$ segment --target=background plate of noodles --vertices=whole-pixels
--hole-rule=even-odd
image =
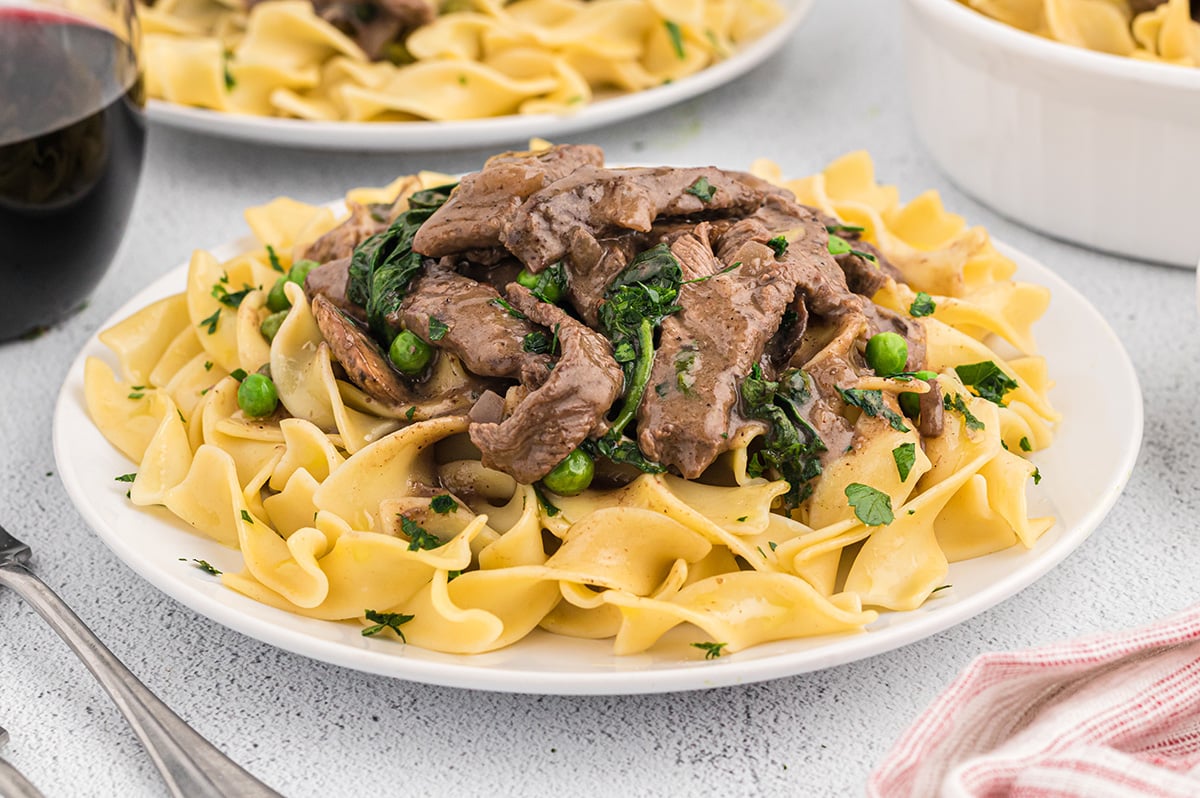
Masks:
[[[493,0],[472,0],[467,11],[443,16],[409,36],[398,58],[383,47],[351,35],[362,21],[352,13],[348,23],[327,24],[306,0],[273,0],[255,5],[248,20],[240,0],[160,1],[143,10],[149,119],[167,125],[220,137],[309,148],[393,151],[480,147],[538,136],[557,137],[660,110],[738,78],[778,51],[808,14],[813,0],[754,0],[745,4],[718,0],[527,0],[507,4]]]

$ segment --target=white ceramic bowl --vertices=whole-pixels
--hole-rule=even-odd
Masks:
[[[1200,257],[1200,69],[1151,63],[1094,52],[1043,39],[990,19],[952,0],[905,0],[903,22],[908,87],[916,129],[935,160],[955,183],[1000,213],[1053,236],[1135,258],[1195,268]]]

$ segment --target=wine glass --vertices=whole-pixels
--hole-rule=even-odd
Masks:
[[[0,0],[0,342],[45,328],[79,308],[107,269],[125,229],[141,169],[145,137],[138,26],[133,0]]]

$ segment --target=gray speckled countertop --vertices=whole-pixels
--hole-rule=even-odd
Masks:
[[[275,150],[153,129],[145,177],[122,255],[84,311],[37,340],[0,346],[0,441],[0,520],[36,547],[36,568],[148,686],[227,753],[288,796],[453,795],[849,795],[861,793],[868,771],[918,712],[974,655],[1146,622],[1197,601],[1200,542],[1194,520],[1200,508],[1199,348],[1192,272],[1113,258],[1050,240],[996,216],[951,186],[915,140],[906,111],[895,4],[866,0],[822,2],[784,52],[748,76],[702,98],[642,119],[575,138],[602,144],[613,161],[713,162],[743,168],[757,155],[772,157],[791,175],[806,174],[847,150],[870,148],[881,176],[909,197],[930,186],[942,191],[946,204],[1057,270],[1087,296],[1109,320],[1133,357],[1146,397],[1146,437],[1137,470],[1111,515],[1079,550],[1032,587],[967,623],[897,651],[827,671],[741,687],[674,695],[589,698],[489,694],[406,683],[309,661],[231,632],[164,597],[117,560],[78,517],[56,476],[51,447],[52,405],[70,361],[87,337],[139,286],[186,258],[192,249],[242,235],[241,208],[278,194],[324,201],[349,186],[381,183],[422,166],[456,172],[477,166],[485,152],[382,156]],[[4,753],[50,796],[148,796],[162,794],[162,785],[136,740],[100,689],[52,632],[11,593],[0,590],[0,721],[13,738]]]

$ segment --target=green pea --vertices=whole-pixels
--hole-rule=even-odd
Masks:
[[[292,265],[287,276],[287,280],[303,287],[306,277],[311,270],[320,265],[316,262],[311,260],[301,260]]]
[[[276,387],[271,379],[261,374],[255,373],[246,376],[242,381],[237,391],[238,405],[245,414],[252,417],[261,417],[271,415],[278,406],[278,395]]]
[[[875,371],[878,376],[885,377],[903,372],[907,363],[908,349],[905,339],[897,333],[891,332],[884,332],[873,336],[868,342],[866,348],[866,359],[868,364]]]
[[[555,267],[551,267],[545,271],[536,275],[523,268],[519,273],[516,280],[519,284],[527,288],[540,298],[553,304],[560,302],[563,297],[563,288],[556,276]]]
[[[288,314],[288,310],[283,310],[272,314],[266,317],[260,324],[260,331],[264,338],[269,342],[273,341]]]
[[[519,284],[531,290],[536,289],[540,278],[523,267],[518,274],[516,280]]]
[[[389,349],[389,357],[394,366],[402,373],[410,376],[420,374],[426,367],[432,358],[432,348],[424,341],[409,330],[404,330],[393,339]]]
[[[287,278],[281,276],[269,291],[266,303],[267,308],[273,312],[278,312],[286,310],[290,308],[291,304],[286,295],[284,288]]]
[[[593,459],[585,452],[578,448],[574,450],[542,479],[543,486],[551,492],[563,496],[574,496],[587,489],[593,480],[595,467]]]

